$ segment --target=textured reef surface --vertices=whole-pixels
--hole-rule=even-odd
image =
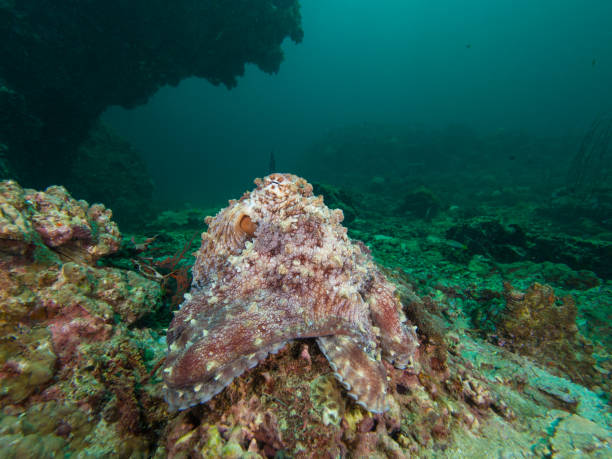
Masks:
[[[147,448],[145,426],[152,422],[141,417],[148,400],[144,383],[148,374],[146,356],[154,352],[146,342],[155,339],[147,330],[134,326],[140,319],[156,309],[160,296],[160,285],[132,271],[98,266],[98,260],[117,251],[121,243],[121,236],[110,211],[100,204],[90,205],[72,198],[63,187],[53,186],[44,191],[23,189],[14,181],[0,182],[0,404],[2,408],[0,451],[1,457],[48,457],[78,451],[83,455],[115,454],[126,457],[133,453],[138,454]],[[124,442],[103,447],[102,439],[120,436]]]
[[[76,457],[399,457],[611,457],[612,445],[610,402],[612,282],[605,274],[541,259],[520,256],[526,232],[543,240],[567,241],[573,251],[594,249],[572,244],[580,236],[564,234],[537,206],[483,205],[463,214],[430,191],[411,194],[412,205],[383,190],[389,183],[376,183],[377,191],[342,188],[308,183],[291,175],[274,175],[259,181],[256,189],[223,209],[187,209],[162,212],[138,234],[121,234],[108,208],[76,200],[61,186],[35,192],[10,181],[0,183],[0,456],[9,458],[68,455]],[[365,372],[362,380],[346,379],[342,362]],[[327,337],[337,341],[338,354],[328,351]],[[202,244],[194,259],[191,249],[202,232]],[[589,234],[590,246],[607,246]],[[376,391],[357,392],[364,381]],[[438,207],[435,213],[421,211],[434,202]],[[397,335],[404,343],[388,342]],[[493,234],[499,244],[487,242]],[[386,315],[376,317],[382,305]]]

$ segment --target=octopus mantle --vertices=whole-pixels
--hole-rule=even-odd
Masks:
[[[284,346],[291,339],[313,337],[350,396],[369,411],[379,413],[386,410],[386,373],[381,357],[400,368],[410,365],[418,343],[414,328],[407,323],[393,286],[378,269],[365,245],[358,241],[350,241],[342,224],[342,210],[331,210],[324,205],[322,196],[313,196],[311,185],[303,179],[289,174],[274,174],[255,182],[258,187],[212,217],[207,217],[208,231],[202,234],[202,241],[193,270],[193,286],[172,321],[167,334],[168,354],[163,372],[166,400],[172,410],[180,410],[207,401],[220,392],[235,378]]]

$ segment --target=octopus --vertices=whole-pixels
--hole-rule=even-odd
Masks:
[[[165,398],[171,411],[183,410],[211,399],[247,370],[256,366],[271,353],[276,353],[289,341],[302,338],[314,338],[337,378],[355,401],[370,412],[381,413],[388,409],[386,371],[382,358],[401,369],[411,366],[418,344],[416,329],[406,319],[394,285],[386,279],[365,245],[348,237],[341,209],[331,210],[324,204],[323,197],[314,195],[312,185],[296,175],[276,173],[255,181],[256,189],[231,202],[214,217],[207,217],[208,230],[204,232],[192,271],[193,279],[191,290],[174,316],[167,333],[168,352],[163,371]]]

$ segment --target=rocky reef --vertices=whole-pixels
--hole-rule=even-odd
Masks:
[[[608,457],[612,447],[608,378],[611,370],[609,314],[612,296],[610,280],[552,262],[515,261],[503,264],[491,256],[478,253],[444,235],[458,220],[450,208],[420,219],[398,213],[394,198],[336,189],[332,207],[351,207],[355,216],[347,226],[349,237],[366,242],[379,271],[395,288],[394,296],[407,320],[418,328],[411,366],[401,370],[383,358],[388,410],[375,414],[352,399],[314,338],[297,338],[235,379],[209,401],[173,414],[163,399],[163,360],[166,353],[165,331],[170,321],[169,308],[176,309],[168,280],[195,261],[189,253],[195,228],[206,229],[202,216],[218,210],[200,211],[192,208],[163,213],[148,226],[149,233],[122,238],[107,208],[73,199],[61,186],[42,191],[24,189],[14,182],[1,182],[0,193],[0,456],[13,457],[53,455],[174,458],[235,457],[472,457],[521,455],[539,457]],[[264,240],[271,227],[255,212],[251,223],[259,222]],[[246,223],[240,227],[253,255],[255,242]],[[344,196],[354,197],[349,203],[341,203]]]
[[[601,375],[595,368],[595,361],[592,357],[593,347],[579,332],[576,321],[578,311],[574,299],[568,295],[561,299],[557,298],[551,286],[535,283],[522,292],[515,289],[506,281],[503,294],[506,304],[497,324],[499,345],[505,345],[517,352],[531,356],[549,367],[563,367],[563,373],[573,375],[576,381],[588,386],[593,386],[593,379],[602,383]]]
[[[43,0],[0,1],[0,154],[8,163],[12,172],[0,178],[14,178],[30,186],[43,187],[56,183],[68,185],[84,178],[78,175],[83,169],[74,162],[83,162],[84,153],[79,148],[88,137],[97,136],[91,129],[101,113],[111,105],[130,107],[143,103],[163,85],[177,85],[182,79],[193,76],[232,88],[248,63],[253,63],[266,72],[276,73],[283,58],[281,43],[288,37],[297,42],[302,40],[301,18],[297,0],[263,0],[228,2],[183,0],[170,3],[139,0],[130,2],[107,1],[49,4]],[[105,192],[91,186],[86,194],[101,200]],[[98,155],[88,168],[107,162],[105,155]],[[136,181],[129,181],[135,187],[132,193],[139,190]],[[115,156],[126,149],[113,150]]]
[[[110,211],[103,206],[73,199],[63,187],[53,186],[44,191],[25,190],[13,181],[0,182],[0,318],[0,456],[5,457],[45,457],[77,452],[99,456],[105,447],[101,439],[120,437],[122,442],[112,442],[107,452],[124,456],[144,454],[149,444],[147,426],[152,426],[151,417],[141,415],[150,401],[150,386],[145,385],[152,361],[156,358],[154,344],[159,338],[147,330],[136,327],[134,323],[159,307],[160,286],[134,272],[97,266],[96,261],[119,250],[121,236]]]
[[[93,266],[100,257],[117,251],[120,245],[120,235],[117,225],[111,220],[112,212],[99,203],[89,206],[88,202],[74,200],[63,186],[52,186],[43,192],[21,188],[15,181],[3,181],[0,186],[0,193],[2,210],[0,232],[0,244],[4,250],[17,256],[25,256],[29,254],[41,256],[41,250],[49,256],[55,255],[65,260],[76,260]]]
[[[154,187],[144,160],[132,145],[115,133],[103,123],[99,121],[94,123],[83,142],[78,147],[75,159],[70,166],[69,176],[63,184],[76,196],[94,202],[103,197],[105,204],[112,209],[115,220],[121,223],[122,229],[141,228],[149,221],[153,213],[152,196]]]

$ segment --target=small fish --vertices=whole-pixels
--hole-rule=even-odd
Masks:
[[[269,173],[273,173],[276,172],[276,168],[274,152],[272,150],[270,154],[269,165]]]
[[[458,249],[463,250],[468,250],[468,246],[467,245],[455,240],[447,239],[443,241],[447,246]]]
[[[464,46],[468,49],[470,49],[472,45],[471,44],[467,44]]]
[[[597,63],[597,60],[596,59],[592,59],[592,67],[595,67]]]

